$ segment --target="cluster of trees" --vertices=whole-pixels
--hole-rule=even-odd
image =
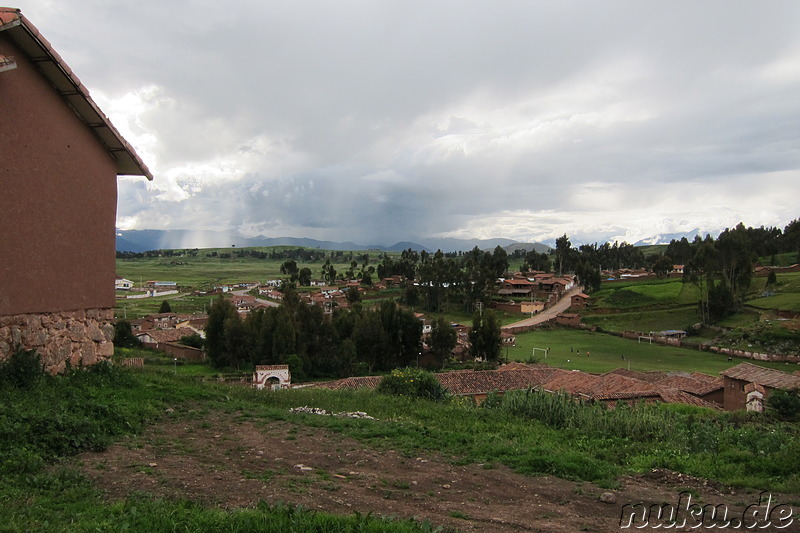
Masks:
[[[230,301],[220,298],[211,306],[206,333],[206,352],[213,365],[219,367],[239,367],[244,364],[289,364],[294,376],[341,377],[355,374],[362,370],[368,372],[387,370],[416,363],[421,350],[422,323],[411,312],[400,307],[394,301],[385,301],[376,309],[368,310],[357,304],[350,309],[336,309],[330,320],[324,319],[322,308],[301,303],[293,289],[285,286],[283,303],[278,307],[256,309],[242,320]]]
[[[640,249],[626,242],[621,243],[583,244],[576,248],[572,246],[569,237],[565,234],[556,239],[555,260],[555,266],[559,275],[570,272],[574,273],[585,290],[589,292],[599,289],[601,282],[601,271],[625,268],[643,268],[647,263],[646,259]]]
[[[421,304],[429,311],[440,311],[445,301],[459,302],[468,310],[472,310],[478,301],[487,306],[491,299],[496,280],[508,270],[509,265],[507,252],[498,245],[492,252],[481,250],[477,247],[467,253],[447,255],[440,251],[430,254],[424,251],[419,254],[419,262],[416,266],[417,287],[408,287],[404,296],[405,303],[412,306]]]
[[[357,302],[348,309],[335,309],[330,317],[325,317],[322,308],[301,303],[292,284],[283,284],[284,297],[280,306],[256,309],[242,319],[230,301],[220,297],[210,307],[204,348],[211,363],[218,368],[238,368],[243,365],[288,364],[293,375],[298,379],[309,377],[341,377],[368,372],[382,371],[416,365],[422,350],[422,322],[410,311],[387,299],[374,309],[367,309]],[[475,316],[470,337],[474,356],[494,362],[500,357],[500,326],[493,312],[486,311]],[[445,319],[439,318],[433,324],[428,344],[432,352],[441,360],[447,359],[457,342],[456,332]]]
[[[685,238],[671,241],[666,250],[655,262],[654,272],[663,273],[665,265],[684,264],[684,281],[697,285],[701,294],[699,305],[704,323],[718,321],[741,309],[745,295],[750,287],[755,263],[761,258],[769,258],[769,264],[775,264],[777,254],[796,253],[800,261],[800,219],[790,222],[783,230],[773,227],[747,228],[741,223],[724,231],[714,240],[709,234],[703,238],[698,235],[691,242]],[[776,281],[774,274],[768,279],[768,283]]]
[[[788,224],[783,230],[773,227],[766,228],[762,226],[757,228],[746,227],[741,223],[732,229],[726,230],[726,232],[736,231],[737,237],[747,242],[750,252],[756,257],[769,258],[770,264],[776,264],[776,254],[789,253],[797,253],[796,261],[800,263],[800,219],[796,219]],[[693,258],[698,242],[711,238],[702,239],[698,235],[692,242],[685,238],[678,240],[672,240],[664,254],[679,264],[686,264]]]

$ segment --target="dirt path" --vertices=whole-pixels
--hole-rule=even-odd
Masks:
[[[756,502],[757,496],[730,493],[696,480],[659,472],[645,478],[625,478],[621,488],[613,491],[616,503],[602,503],[599,498],[606,490],[593,485],[554,478],[522,476],[500,466],[478,465],[455,466],[445,457],[430,455],[420,457],[373,449],[357,441],[332,432],[287,422],[261,422],[236,414],[213,413],[193,416],[173,415],[140,436],[121,443],[104,452],[83,454],[80,459],[84,471],[111,499],[122,498],[137,490],[165,497],[186,498],[226,507],[252,506],[261,500],[271,503],[281,502],[341,514],[357,512],[426,520],[435,525],[469,532],[576,531],[618,531],[623,503],[678,502],[678,493],[688,487],[707,502],[732,504]]]
[[[560,300],[550,307],[532,317],[510,324],[505,325],[500,329],[508,329],[517,327],[538,325],[548,321],[569,308],[571,304],[571,297],[581,292],[581,287],[576,287],[565,293]]]

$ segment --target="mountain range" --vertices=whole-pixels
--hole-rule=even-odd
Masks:
[[[539,252],[545,252],[551,247],[541,243],[523,243],[510,239],[499,238],[493,239],[472,239],[438,238],[422,239],[417,242],[401,241],[390,246],[378,245],[366,245],[348,242],[323,241],[306,238],[285,237],[273,238],[264,236],[246,237],[232,233],[211,231],[169,230],[117,230],[116,251],[140,252],[162,249],[241,247],[293,246],[330,250],[374,250],[399,252],[408,249],[432,253],[438,250],[449,252],[466,251],[472,250],[476,246],[482,250],[491,249],[500,246],[511,252],[515,249],[535,250]]]
[[[218,231],[170,230],[117,230],[116,251],[140,252],[162,249],[288,246],[350,251],[373,250],[396,252],[408,249],[432,253],[439,249],[446,252],[470,251],[476,246],[483,250],[491,250],[500,245],[510,253],[517,249],[532,250],[542,253],[554,247],[553,243],[526,243],[504,238],[483,239],[430,238],[398,242],[390,246],[374,244],[363,244],[351,242],[325,241],[307,238],[287,237],[268,237],[264,236],[246,237],[235,233]],[[633,243],[634,247],[668,243],[673,239],[678,240],[685,236],[691,242],[697,234],[703,235],[699,228],[681,233],[659,234]]]

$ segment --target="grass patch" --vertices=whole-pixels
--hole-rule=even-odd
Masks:
[[[507,352],[509,360],[524,361],[533,356],[532,348],[550,348],[550,352],[545,359],[540,350],[535,353],[540,362],[559,368],[592,372],[604,372],[618,368],[628,368],[639,371],[696,371],[714,375],[743,361],[736,358],[728,362],[728,356],[686,348],[666,346],[658,344],[626,339],[614,335],[593,333],[588,331],[565,328],[543,328],[516,335],[516,346],[503,351],[504,356]],[[758,363],[764,366],[786,370],[784,363]]]

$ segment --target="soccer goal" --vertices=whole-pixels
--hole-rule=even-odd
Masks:
[[[648,340],[651,345],[653,341],[653,337],[651,336],[641,336],[641,334],[638,338],[639,343],[641,343],[643,339]]]
[[[532,357],[535,358],[536,358],[536,354],[537,350],[543,352],[544,354],[544,358],[547,359],[548,349],[544,348],[538,348],[534,347],[533,349],[532,347]]]

